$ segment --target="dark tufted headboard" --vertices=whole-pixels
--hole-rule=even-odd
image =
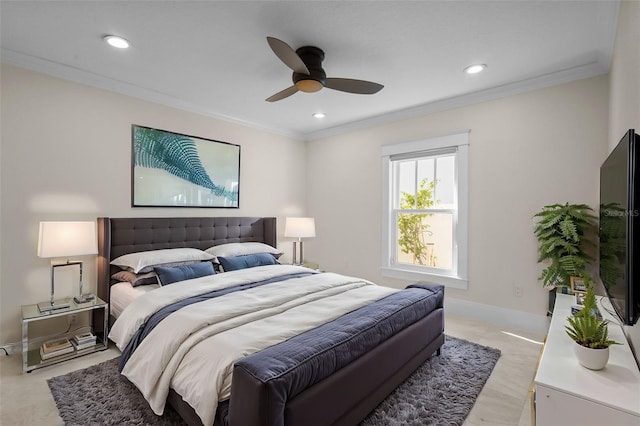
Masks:
[[[116,272],[110,264],[111,260],[128,253],[159,249],[191,247],[203,250],[215,245],[234,242],[261,242],[276,247],[276,217],[202,217],[142,218],[110,218],[102,217],[97,219],[98,233],[98,297],[108,302],[110,298],[111,275]],[[103,322],[94,319],[94,324],[100,324]]]

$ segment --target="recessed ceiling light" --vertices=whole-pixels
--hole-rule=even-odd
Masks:
[[[483,64],[475,64],[469,66],[464,69],[464,72],[468,74],[475,74],[480,72],[487,68],[487,65]]]
[[[127,40],[121,37],[113,35],[105,35],[103,38],[108,44],[114,47],[122,49],[128,48],[130,44]]]
[[[313,117],[320,119],[326,117],[326,114],[321,112],[318,112],[313,114],[312,113]]]

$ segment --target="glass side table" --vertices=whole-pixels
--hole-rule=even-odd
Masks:
[[[27,373],[33,370],[69,360],[81,356],[99,351],[106,350],[108,346],[108,303],[94,296],[93,300],[83,303],[76,303],[72,297],[68,299],[70,307],[52,311],[40,312],[36,304],[22,306],[22,343],[23,373]],[[99,310],[104,309],[104,320],[102,336],[96,335],[96,345],[89,347],[71,352],[53,357],[46,360],[41,360],[40,348],[41,344],[35,345],[30,341],[28,330],[31,323],[62,317],[87,311]],[[51,336],[51,339],[64,337],[71,338],[75,333],[71,330],[68,334]],[[93,320],[92,318],[91,328],[93,333],[94,329]]]

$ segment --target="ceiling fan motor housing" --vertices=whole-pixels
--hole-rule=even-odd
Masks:
[[[297,89],[300,91],[309,93],[319,91],[324,87],[326,80],[326,74],[322,67],[322,62],[324,58],[324,52],[319,48],[312,46],[304,46],[297,49],[296,52],[307,67],[310,73],[309,75],[301,73],[294,72],[292,76],[293,82]]]

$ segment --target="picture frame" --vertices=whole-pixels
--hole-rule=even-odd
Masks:
[[[570,279],[570,286],[572,293],[586,293],[587,289],[585,282],[584,282],[583,278],[579,277],[571,276]]]
[[[172,207],[195,208],[239,208],[240,182],[240,145],[153,128],[132,124],[131,199],[131,207]]]

